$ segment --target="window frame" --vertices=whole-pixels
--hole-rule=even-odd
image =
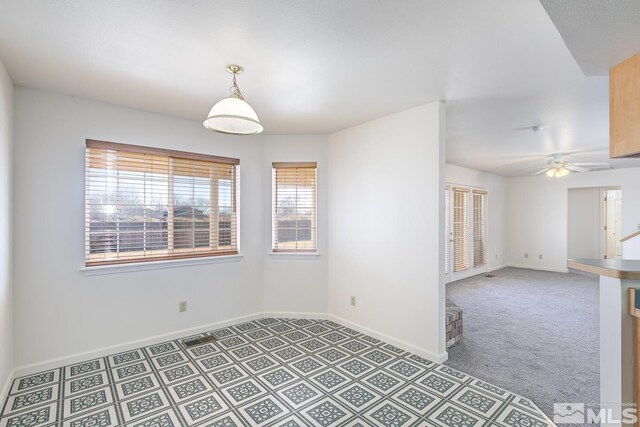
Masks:
[[[318,169],[317,162],[272,162],[272,183],[271,187],[272,195],[271,224],[271,255],[280,257],[295,258],[306,258],[318,255]],[[277,242],[278,229],[276,225],[277,205],[277,186],[276,182],[278,169],[314,169],[313,204],[313,214],[311,232],[313,248],[278,248],[276,244]]]
[[[85,151],[85,197],[84,201],[85,217],[84,223],[85,245],[84,269],[101,269],[111,267],[131,266],[137,264],[157,265],[161,263],[174,263],[182,261],[192,263],[209,258],[229,258],[239,256],[240,244],[240,159],[158,148],[87,139]],[[99,256],[90,257],[91,251],[90,241],[91,231],[91,223],[89,210],[90,160],[90,149],[101,150],[107,150],[132,154],[153,155],[167,158],[167,198],[166,203],[167,225],[166,229],[167,249],[160,249],[156,255],[147,255],[148,250],[131,251],[133,256],[136,251],[143,255],[130,257],[98,260]],[[212,183],[216,172],[215,168],[230,166],[231,188],[231,208],[230,212],[232,240],[231,250],[205,250],[198,251],[195,245],[191,248],[183,249],[172,247],[171,242],[175,241],[174,219],[170,213],[174,212],[173,199],[173,189],[175,177],[173,166],[176,160],[180,162],[189,161],[195,161],[211,163],[211,168],[209,184],[209,209],[220,206],[218,200],[214,202],[213,195],[217,193]],[[209,215],[209,249],[213,247],[211,241],[212,236],[218,236],[220,223],[212,220],[218,214],[212,211]],[[145,177],[143,181],[145,186],[149,178]],[[235,243],[232,237],[235,229]],[[143,240],[147,238],[144,230]],[[122,253],[126,255],[126,251],[116,253]],[[196,176],[184,175],[193,178]],[[115,170],[121,170],[116,166]]]

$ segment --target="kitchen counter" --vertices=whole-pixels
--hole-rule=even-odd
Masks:
[[[640,260],[608,259],[568,259],[567,264],[568,268],[617,279],[630,280],[640,280]]]

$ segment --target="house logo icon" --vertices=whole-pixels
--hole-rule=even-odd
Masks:
[[[568,423],[575,424],[583,424],[585,421],[585,407],[584,403],[554,403],[554,422],[557,424],[564,424]]]

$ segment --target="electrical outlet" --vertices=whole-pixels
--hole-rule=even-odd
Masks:
[[[186,312],[187,310],[187,301],[180,301],[179,304],[179,312]]]
[[[355,296],[351,296],[351,298],[350,302],[351,306],[356,306],[356,298]]]
[[[528,258],[528,253],[524,253],[524,258]]]
[[[543,255],[541,254],[539,254],[539,259],[542,260],[543,259]]]

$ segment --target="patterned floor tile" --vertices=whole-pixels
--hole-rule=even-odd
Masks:
[[[66,420],[62,423],[62,427],[94,427],[92,426],[109,427],[119,425],[114,405],[105,407],[85,413],[77,417]]]
[[[154,414],[136,421],[129,423],[127,427],[182,427],[182,425],[174,409],[169,408],[163,411]]]
[[[120,402],[120,406],[124,419],[125,423],[129,423],[132,419],[140,418],[148,415],[161,409],[169,408],[169,402],[163,390],[159,389],[149,393]]]
[[[336,401],[330,398],[326,398],[301,411],[302,415],[314,426],[319,427],[330,427],[341,426],[350,418],[354,416],[353,412]]]
[[[554,425],[550,421],[544,418],[535,416],[529,412],[518,408],[512,405],[507,406],[495,420],[499,425],[507,427],[549,427]]]
[[[27,388],[27,391],[22,393],[9,396],[3,411],[2,416],[4,416],[31,409],[38,406],[55,401],[59,398],[59,384],[53,384],[36,389]]]
[[[139,375],[146,374],[151,372],[151,368],[149,364],[146,360],[142,360],[144,361],[130,363],[130,364],[112,369],[112,374],[116,382],[119,381],[130,379]]]
[[[424,389],[417,387],[411,383],[405,387],[397,391],[390,399],[402,405],[421,415],[426,415],[429,411],[442,402],[442,399],[434,394],[427,393]]]
[[[344,374],[333,368],[329,368],[320,372],[309,377],[312,382],[317,386],[328,393],[331,393],[335,390],[343,386],[348,384],[352,381],[350,377]]]
[[[0,427],[187,427],[234,427],[247,426],[270,427],[410,427],[422,426],[439,427],[552,427],[552,423],[531,401],[444,365],[438,364],[355,330],[327,320],[265,318],[123,352],[15,379],[3,404]],[[193,337],[216,336],[215,341],[187,348],[183,342]]]
[[[189,425],[212,419],[216,416],[223,413],[229,409],[221,397],[217,392],[211,392],[200,398],[179,405],[180,411]]]
[[[428,417],[428,420],[436,425],[446,427],[478,427],[483,425],[486,421],[486,420],[479,416],[471,413],[449,402],[446,402]]]
[[[14,379],[10,394],[20,393],[37,388],[39,387],[56,383],[60,380],[60,369],[56,369],[54,370],[48,371],[29,376],[22,377]]]
[[[84,412],[90,411],[94,411],[99,407],[111,404],[114,402],[110,387],[105,387],[103,388],[94,390],[80,394],[64,399],[63,406],[63,417],[64,419],[76,416]]]
[[[37,427],[46,426],[58,419],[57,414],[57,410],[58,404],[55,402],[44,406],[42,406],[3,417],[0,421],[0,427]]]
[[[225,367],[213,372],[209,373],[208,376],[213,382],[216,387],[220,387],[232,384],[250,376],[245,370],[238,365],[232,365],[234,366]]]
[[[108,358],[110,365],[113,367],[124,365],[132,362],[136,362],[144,359],[145,356],[142,350],[132,350],[134,351],[129,351],[110,356]]]
[[[489,418],[496,412],[503,403],[501,400],[473,388],[465,387],[457,393],[451,398],[451,401],[464,408],[473,412],[475,412],[484,417]]]
[[[299,379],[299,375],[289,369],[285,367],[279,367],[272,370],[259,375],[262,381],[268,388],[272,390],[277,389],[284,386],[292,383]]]
[[[355,412],[361,412],[372,406],[383,398],[379,393],[378,393],[359,382],[350,385],[340,390],[335,392],[332,396],[351,409]]]
[[[169,385],[182,380],[198,373],[198,371],[195,366],[191,362],[186,364],[177,366],[162,370],[159,371],[159,377],[163,383]]]
[[[299,381],[278,391],[278,394],[285,403],[296,409],[300,407],[305,406],[314,401],[322,397],[325,394],[313,385],[306,381]]]
[[[384,401],[368,411],[363,417],[375,425],[387,427],[397,427],[408,426],[414,423],[419,418],[403,407],[388,400]]]
[[[249,379],[233,385],[221,389],[222,392],[233,405],[243,404],[247,402],[267,394],[267,390],[260,384],[260,382],[250,377]]]
[[[282,403],[278,401],[275,397],[266,397],[242,407],[239,411],[242,416],[248,424],[248,425],[260,427],[273,422],[277,420],[285,418],[290,414],[290,410]]]
[[[68,380],[64,382],[64,394],[67,396],[87,391],[95,388],[105,386],[109,384],[109,380],[106,371],[101,371],[87,374],[83,376]]]
[[[160,384],[156,377],[152,372],[150,374],[137,377],[127,381],[123,381],[116,384],[116,391],[118,399],[123,400],[143,393],[147,393],[152,390],[160,387]]]
[[[180,403],[192,399],[206,393],[210,392],[213,388],[205,378],[199,377],[193,377],[195,378],[188,379],[182,382],[167,387],[170,395],[175,403]]]

